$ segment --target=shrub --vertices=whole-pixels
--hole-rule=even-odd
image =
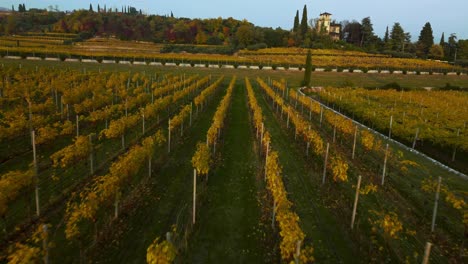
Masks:
[[[347,79],[345,81],[341,83],[340,87],[345,88],[350,88],[355,86],[355,84],[351,81]]]
[[[459,86],[453,85],[449,84],[451,83],[445,83],[447,84],[443,87],[439,88],[439,90],[450,90],[459,91],[463,91],[464,89]]]
[[[382,89],[386,89],[384,90],[391,89],[395,89],[399,91],[401,90],[401,86],[396,82],[392,82],[388,83],[380,87]]]
[[[267,44],[263,43],[257,43],[259,44],[255,44],[247,46],[247,50],[252,51],[256,51],[260,49],[264,49],[268,47]]]

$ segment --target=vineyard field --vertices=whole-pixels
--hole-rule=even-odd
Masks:
[[[467,87],[468,77],[440,75],[400,75],[398,81],[406,91],[375,89],[395,80],[394,76],[360,75],[356,73],[325,72],[312,74],[313,86],[322,86],[321,91],[299,91],[303,73],[233,69],[106,64],[73,62],[32,61],[0,59],[0,263],[109,263],[295,263],[419,263],[423,261],[427,244],[431,243],[430,263],[464,263],[468,254],[466,236],[468,225],[468,179],[461,174],[466,172],[466,91],[441,91],[445,83]],[[463,172],[457,174],[418,154],[430,147],[455,160],[446,164]],[[269,49],[259,53],[243,51],[239,56],[289,56],[291,49]],[[354,58],[363,55],[358,52],[333,52],[324,50],[314,55],[324,58],[331,57]],[[43,41],[72,38],[73,36],[32,36],[22,36],[25,43],[32,39]],[[415,129],[419,129],[414,151],[387,138],[411,145]],[[85,44],[90,49],[111,44],[106,41]],[[323,106],[319,102],[346,114],[340,115]],[[429,81],[434,91],[422,90]],[[380,56],[368,56],[373,60],[387,60]],[[121,42],[115,41],[113,49],[120,49]],[[147,42],[145,48],[159,50]],[[141,44],[131,44],[129,50]]]
[[[329,87],[322,93],[312,94],[317,98],[340,111],[352,116],[365,124],[410,146],[423,151],[452,167],[459,168],[462,172],[467,173],[465,158],[468,153],[468,139],[466,133],[466,125],[468,114],[466,103],[468,97],[466,93],[462,91],[415,91],[407,92],[391,90],[339,89]]]
[[[111,38],[96,38],[73,44],[69,43],[74,36],[36,36],[26,35],[11,37],[0,37],[0,56],[36,57],[41,59],[50,58],[62,60],[70,59],[77,60],[87,59],[102,63],[105,59],[115,62],[126,61],[131,62],[135,61],[146,64],[153,62],[161,63],[188,64],[193,67],[197,64],[204,65],[212,64],[218,66],[229,65],[233,67],[244,66],[270,67],[275,69],[279,67],[304,69],[305,50],[297,48],[276,48],[254,51],[242,50],[233,55],[213,54],[196,54],[184,52],[178,53],[163,53],[159,52],[165,45],[146,42],[134,42],[122,41]],[[313,50],[313,67],[329,71],[360,70],[365,72],[372,70],[389,72],[400,71],[405,73],[409,71],[416,73],[427,72],[428,74],[453,72],[457,74],[466,73],[466,69],[439,61],[408,58],[395,58],[387,56],[354,51],[324,50]]]

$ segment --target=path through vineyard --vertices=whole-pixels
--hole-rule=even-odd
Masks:
[[[253,148],[253,135],[249,122],[246,92],[245,88],[237,86],[233,91],[232,104],[227,116],[227,126],[223,134],[224,146],[219,149],[221,158],[221,165],[210,175],[206,197],[199,212],[196,230],[189,241],[189,249],[184,260],[190,263],[262,263],[268,260],[262,240],[261,208],[257,199],[257,189],[258,183],[255,179],[260,165],[258,158]]]

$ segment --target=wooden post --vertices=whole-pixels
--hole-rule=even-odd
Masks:
[[[143,111],[142,116],[142,132],[144,136],[145,133],[145,115]]]
[[[321,105],[320,110],[321,110],[320,115],[320,127],[322,125],[323,117],[323,108]]]
[[[302,101],[301,104],[301,108],[302,106],[301,110],[301,114],[303,114],[304,110],[304,105]]]
[[[358,201],[359,197],[359,193],[360,187],[362,177],[360,174],[358,178],[358,183],[356,189],[355,199],[353,209],[351,224],[351,229],[353,229],[354,225],[355,219],[357,208]]]
[[[182,120],[181,124],[180,135],[183,136],[183,131],[184,121]]]
[[[189,126],[193,125],[192,124],[192,113],[193,105],[192,107],[193,103],[194,102],[191,102],[190,107],[190,119],[189,123],[190,121]]]
[[[122,149],[125,149],[125,131],[121,136]]]
[[[307,142],[306,153],[307,158],[309,156],[309,152],[310,142]]]
[[[431,232],[434,232],[435,226],[436,217],[437,213],[438,203],[440,191],[441,182],[442,178],[439,176],[438,182],[435,199],[433,213],[431,228]]]
[[[322,182],[322,186],[325,182],[325,181],[327,169],[328,156],[329,152],[329,144],[327,141],[326,154],[325,152],[324,164],[323,177]]]
[[[170,153],[171,143],[171,131],[170,120],[169,118],[168,125],[168,153]]]
[[[44,240],[42,241],[43,243],[44,256],[43,259],[45,264],[48,264],[49,262],[49,254],[48,239],[47,241],[48,235],[48,226],[45,224],[42,225],[44,236],[43,234]]]
[[[382,178],[381,184],[383,187],[384,183],[386,171],[386,168],[388,156],[388,152],[389,144],[387,143],[386,145],[384,161],[383,167]]]
[[[333,135],[333,143],[335,143],[336,139],[336,129],[337,125],[336,124],[336,120],[334,124]]]
[[[36,211],[36,215],[39,216],[40,216],[40,210],[39,191],[39,186],[38,169],[37,156],[36,149],[35,132],[34,130],[30,133],[32,133],[32,139],[33,155],[34,173],[36,182],[35,191],[35,195]]]
[[[148,175],[151,179],[152,173],[152,158],[153,157],[149,156],[148,161]]]
[[[76,135],[78,138],[79,134],[79,117],[80,116],[76,115]]]
[[[118,195],[116,194],[114,205],[114,218],[117,219],[118,217],[118,208],[119,204]]]
[[[287,123],[287,128],[289,128],[289,123],[290,115],[288,110]]]
[[[264,178],[266,182],[267,172],[267,166],[269,151],[269,149],[270,145],[269,147],[270,142],[268,142],[267,145],[266,153],[265,162],[265,169]]]
[[[197,172],[196,174],[196,169],[194,169],[193,178],[193,208],[192,215],[193,213],[192,223],[195,224],[196,218],[196,181],[197,183],[196,178]]]
[[[63,119],[63,94],[60,98],[60,105],[61,119]]]
[[[426,264],[429,263],[429,259],[432,243],[428,242],[427,241],[425,248],[423,260],[422,264]]]
[[[454,149],[452,156],[452,162],[456,161],[455,160],[457,147],[455,144]],[[460,133],[460,129],[458,127],[457,134],[457,138],[458,138]]]
[[[352,159],[354,159],[355,155],[356,144],[357,140],[357,132],[358,128],[356,124],[355,129],[354,138],[352,152]]]
[[[90,161],[90,174],[93,175],[94,173],[94,165],[93,148],[93,143],[92,139],[93,135],[91,133],[89,136],[90,152],[90,157],[89,155]]]
[[[264,133],[264,124],[262,121],[261,132],[261,136],[260,145],[262,145]],[[260,150],[261,152],[261,147]]]
[[[393,114],[390,119],[389,130],[389,136],[387,137],[391,138],[392,127],[393,119]]]
[[[419,128],[417,128],[413,143],[412,148],[415,149],[416,144],[418,137],[419,132]]]
[[[295,264],[299,264],[300,262],[300,255],[301,245],[302,241],[300,240],[299,239],[296,243],[296,252],[294,256],[295,260]]]
[[[56,88],[55,90],[55,101],[56,109],[58,109],[58,93]]]
[[[128,117],[128,113],[127,100],[128,100],[126,97],[125,102],[125,116]]]
[[[276,202],[274,199],[273,207],[272,218],[271,223],[273,231],[275,228],[273,227],[275,227],[274,223],[276,214]]]

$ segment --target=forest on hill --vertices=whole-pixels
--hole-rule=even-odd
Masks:
[[[79,35],[74,41],[82,41],[96,36],[105,37],[113,37],[123,40],[149,41],[157,43],[170,44],[212,45],[223,46],[214,49],[213,53],[230,54],[240,49],[246,48],[252,50],[269,47],[293,47],[356,50],[375,53],[381,53],[397,57],[413,58],[414,57],[454,61],[461,65],[466,65],[468,61],[468,40],[457,39],[456,33],[446,37],[442,34],[439,41],[435,38],[429,21],[424,25],[416,42],[411,42],[411,36],[398,21],[387,29],[383,39],[376,35],[370,17],[363,18],[361,22],[353,21],[332,22],[341,27],[339,39],[333,39],[329,33],[325,32],[318,27],[317,19],[308,14],[306,5],[303,9],[300,18],[298,9],[290,30],[278,28],[259,27],[245,20],[239,20],[231,17],[223,18],[196,19],[177,17],[173,14],[167,15],[148,15],[134,7],[128,6],[117,9],[90,5],[89,9],[75,10],[71,12],[60,11],[58,7],[45,9],[27,9],[23,3],[16,8],[12,7],[13,11],[0,13],[0,34],[11,35],[32,32],[43,32],[74,33]],[[167,51],[181,51],[171,49]]]

